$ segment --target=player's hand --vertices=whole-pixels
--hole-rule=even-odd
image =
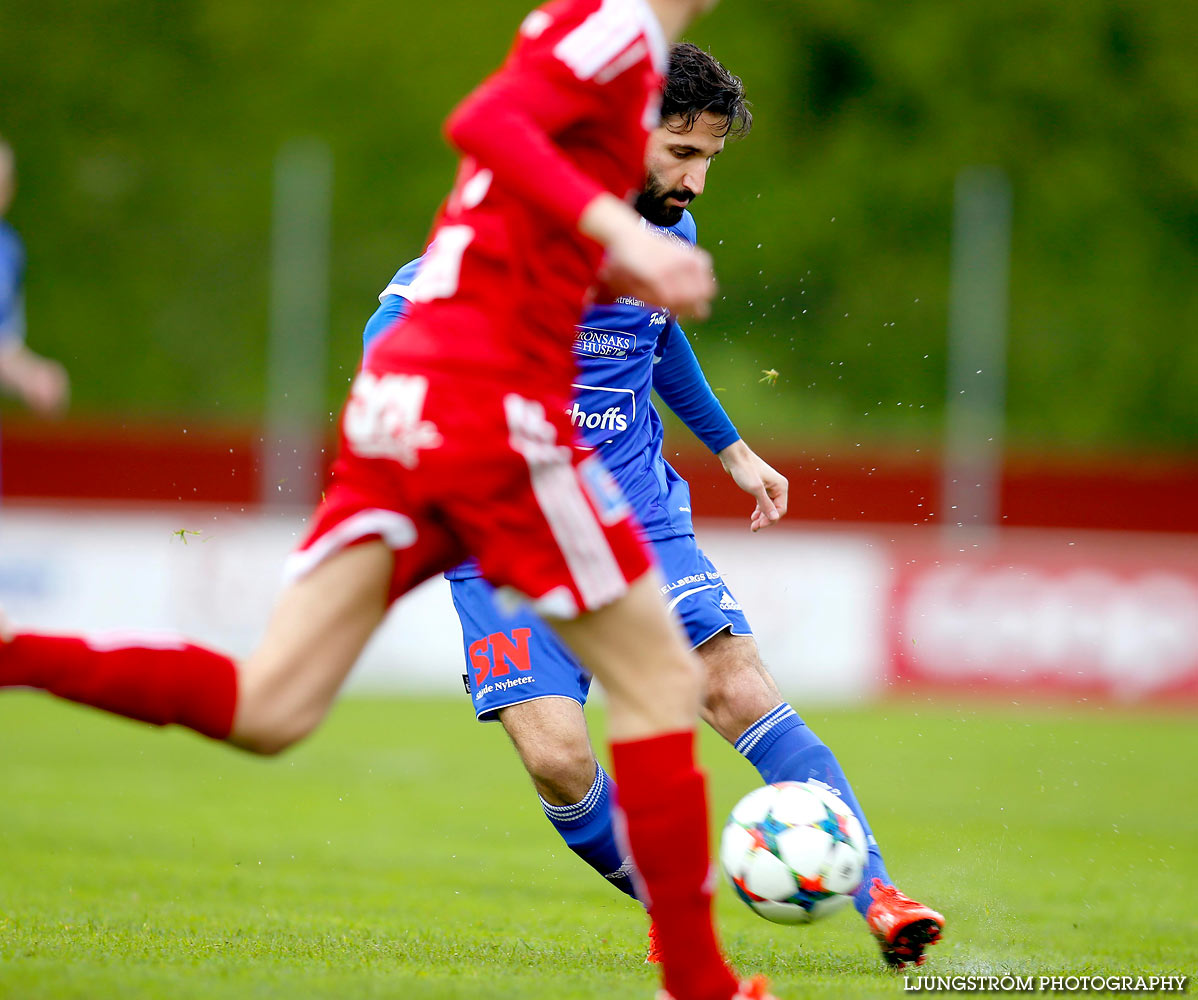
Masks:
[[[740,488],[754,497],[757,502],[750,520],[750,529],[755,532],[776,522],[786,514],[788,501],[788,481],[785,477],[754,453],[741,439],[721,451],[718,456],[725,469]]]
[[[601,276],[605,284],[618,294],[632,296],[652,305],[666,308],[678,316],[706,319],[710,312],[710,302],[716,290],[710,255],[698,248],[685,248],[662,240],[643,228],[635,232],[608,245],[608,253]]]
[[[710,256],[702,250],[680,246],[653,235],[631,208],[611,195],[601,195],[595,199],[583,214],[579,224],[582,231],[604,245],[608,253],[600,277],[607,289],[614,294],[634,297],[652,305],[669,309],[677,315],[707,318],[716,287]]]
[[[63,366],[56,362],[48,359],[39,358],[30,367],[27,377],[22,387],[22,394],[30,408],[42,415],[54,415],[65,411],[69,397],[69,379]]]
[[[0,381],[18,394],[32,410],[42,415],[54,415],[65,410],[69,396],[69,380],[65,369],[58,362],[39,356],[21,344],[0,354]]]

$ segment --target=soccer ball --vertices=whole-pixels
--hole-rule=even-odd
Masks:
[[[818,782],[778,782],[750,792],[734,808],[721,835],[720,860],[725,873],[739,897],[761,917],[780,924],[799,924],[821,919],[846,905],[861,882],[867,858],[867,847],[862,825],[837,795]]]

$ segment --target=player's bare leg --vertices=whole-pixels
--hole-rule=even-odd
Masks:
[[[580,802],[592,788],[596,775],[597,763],[581,705],[572,699],[560,697],[545,697],[507,707],[499,712],[499,718],[542,801],[552,806],[567,806]]]
[[[386,613],[394,555],[382,541],[361,542],[332,555],[283,591],[258,648],[238,668],[238,703],[229,742],[255,753],[276,753],[302,739],[320,723],[364,647]]]
[[[499,712],[499,718],[540,796],[549,804],[564,805],[576,802],[591,788],[596,760],[581,705],[571,698],[540,698],[508,707]],[[696,649],[703,665],[701,714],[704,720],[731,744],[754,722],[784,701],[775,683],[762,664],[753,638],[721,632]]]
[[[537,791],[543,811],[569,848],[617,889],[636,899],[636,890],[630,874],[634,865],[625,845],[618,842],[613,825],[615,783],[595,758],[581,704],[572,698],[553,695],[505,707],[497,714]]]
[[[336,692],[385,610],[393,556],[381,542],[366,542],[333,555],[283,591],[258,650],[241,664],[218,652],[173,637],[119,636],[71,637],[10,630],[10,636],[0,644],[0,686],[35,686],[63,698],[157,725],[179,724],[256,753],[276,753],[306,735],[323,717]]]
[[[581,705],[568,697],[545,697],[506,707],[497,714],[533,783],[547,817],[570,849],[615,887],[631,895],[636,893],[628,874],[632,861],[613,834],[611,816],[614,786],[595,758]],[[776,686],[761,662],[752,637],[719,633],[697,648],[705,670],[703,718],[731,744],[753,723],[783,701]],[[654,925],[650,927],[647,963],[660,964],[662,955]]]
[[[725,629],[696,648],[704,669],[703,719],[728,742],[733,744],[752,724],[784,701],[772,677],[761,662],[756,642],[751,636],[734,635]]]
[[[562,806],[577,803],[592,788],[597,764],[581,704],[569,698],[548,696],[503,708],[498,715],[540,797],[549,805]],[[753,638],[721,632],[696,649],[703,664],[703,690],[702,718],[731,744],[755,721],[784,701],[770,675],[761,663]]]
[[[625,595],[600,609],[583,614],[572,620],[548,620],[554,629],[603,685],[608,699],[609,737],[615,743],[667,733],[693,729],[701,704],[701,665],[688,646],[679,626],[666,612],[659,595],[660,580],[656,570],[650,570],[631,585]]]
[[[739,992],[736,981],[722,961],[711,913],[712,880],[705,779],[694,762],[694,723],[700,703],[700,664],[660,600],[658,572],[652,569],[631,585],[627,593],[611,604],[570,621],[554,622],[559,634],[603,684],[608,698],[613,767],[620,790],[619,804],[640,881],[639,891],[656,925],[666,992],[679,1000],[728,1000]]]
[[[616,887],[630,894],[635,892],[626,874],[630,860],[613,840],[609,820],[611,794],[610,779],[596,759],[581,704],[570,697],[542,697],[503,708],[497,715],[535,788],[548,818],[571,849]],[[757,654],[753,639],[722,632],[698,648],[705,672],[703,718],[731,744],[754,722],[783,701]],[[650,961],[657,961],[654,946]]]

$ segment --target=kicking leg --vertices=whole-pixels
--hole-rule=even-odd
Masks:
[[[722,632],[697,649],[707,671],[707,693],[704,713],[715,729],[752,763],[766,782],[817,780],[833,788],[861,822],[869,848],[869,859],[862,887],[853,899],[863,917],[870,904],[869,889],[874,877],[890,883],[881,854],[865,816],[834,754],[782,698],[761,661],[754,639]]]
[[[283,592],[259,648],[241,664],[220,653],[174,637],[112,636],[84,638],[15,631],[9,640],[0,642],[0,686],[38,687],[57,696],[156,725],[179,724],[253,752],[277,753],[311,731],[324,715],[342,681],[385,612],[393,555],[382,542],[365,542],[332,555]]]
[[[581,705],[569,697],[543,697],[501,709],[498,716],[535,786],[545,814],[571,850],[617,888],[635,898],[636,892],[629,874],[632,859],[617,845],[612,814],[613,782],[595,759]]]
[[[854,896],[854,905],[879,940],[886,962],[897,965],[922,959],[923,950],[937,939],[944,923],[942,915],[905,897],[894,888],[869,823],[835,755],[782,698],[761,661],[754,639],[721,632],[697,649],[708,672],[704,718],[755,766],[766,782],[816,780],[832,788],[856,816],[865,832],[869,854],[862,882]]]

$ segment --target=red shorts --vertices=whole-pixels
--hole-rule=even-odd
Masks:
[[[323,501],[314,515],[309,535],[287,563],[287,577],[295,579],[341,548],[367,539],[381,539],[396,553],[390,600],[395,600],[425,579],[474,555],[490,582],[525,596],[542,615],[567,618],[612,602],[649,568],[650,560],[626,500],[596,454],[576,452],[565,399],[529,398],[486,379],[432,371],[411,374],[366,369],[357,375],[342,417],[340,448]]]

